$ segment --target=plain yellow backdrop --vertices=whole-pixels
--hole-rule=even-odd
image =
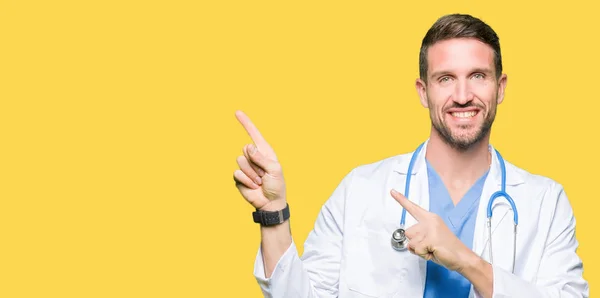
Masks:
[[[600,281],[597,235],[598,185],[598,134],[599,84],[598,5],[589,1],[533,2],[523,1],[185,1],[1,1],[0,14],[0,297],[262,297],[251,271],[259,243],[258,226],[251,221],[252,208],[240,196],[231,178],[241,149],[250,140],[233,115],[238,108],[246,112],[276,150],[287,178],[294,240],[302,245],[323,203],[347,172],[359,165],[412,150],[429,135],[428,111],[421,107],[413,84],[418,73],[418,52],[422,36],[438,17],[452,12],[470,13],[491,24],[500,36],[508,82],[505,102],[501,105],[491,140],[508,160],[533,173],[546,175],[563,184],[574,207],[581,255],[592,290]]]

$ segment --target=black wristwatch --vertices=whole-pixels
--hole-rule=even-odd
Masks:
[[[286,206],[284,209],[277,211],[265,211],[257,210],[252,213],[254,222],[259,224],[263,226],[271,226],[280,224],[284,222],[290,218],[290,213],[289,206],[286,202]]]

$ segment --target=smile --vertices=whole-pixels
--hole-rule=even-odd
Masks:
[[[459,118],[469,118],[474,117],[477,113],[477,111],[469,111],[467,112],[453,112],[450,114],[454,117]]]

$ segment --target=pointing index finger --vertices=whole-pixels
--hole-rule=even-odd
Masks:
[[[255,143],[259,150],[270,150],[270,147],[259,131],[249,118],[244,112],[240,111],[236,111],[236,117],[245,129],[251,138],[254,143]]]
[[[395,190],[392,189],[391,192],[392,197],[397,201],[398,201],[403,208],[418,221],[420,221],[424,218],[427,213],[427,211],[416,204],[407,199],[406,197]]]

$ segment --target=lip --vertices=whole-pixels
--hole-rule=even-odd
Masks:
[[[469,112],[474,111],[478,113],[481,110],[478,108],[474,107],[470,107],[468,108],[452,108],[447,110],[447,113],[462,112]]]

